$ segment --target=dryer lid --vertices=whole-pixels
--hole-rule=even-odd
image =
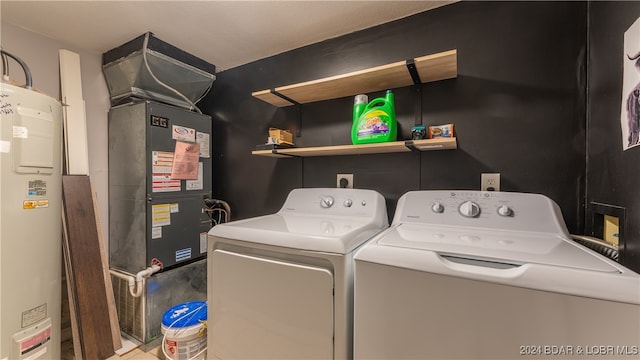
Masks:
[[[603,272],[621,272],[609,263],[601,256],[572,241],[556,235],[547,233],[474,229],[429,226],[410,224],[401,224],[389,230],[376,242],[380,245],[432,251],[441,255],[507,264],[520,265],[530,263]]]

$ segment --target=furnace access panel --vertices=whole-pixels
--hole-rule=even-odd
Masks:
[[[212,167],[211,158],[211,117],[168,105],[149,101],[140,101],[111,108],[109,112],[109,241],[110,267],[135,273],[149,266],[156,260],[161,262],[165,268],[174,267],[206,256],[206,235],[212,224],[205,210],[204,199],[211,196]]]

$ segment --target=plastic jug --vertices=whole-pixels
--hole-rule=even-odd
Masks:
[[[351,136],[353,144],[362,144],[395,141],[397,136],[397,127],[394,104],[394,96],[391,90],[387,90],[386,94],[384,98],[375,98],[364,107],[367,99],[366,95],[357,95],[354,102],[353,121]]]

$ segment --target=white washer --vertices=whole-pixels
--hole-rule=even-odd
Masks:
[[[356,189],[325,189],[309,188],[292,190],[281,209],[274,214],[217,225],[210,230],[208,237],[208,358],[213,359],[347,359],[352,357],[353,299],[353,253],[361,244],[389,226],[384,198],[376,191]]]
[[[640,275],[570,240],[558,206],[545,196],[519,193],[463,191],[415,191],[400,197],[391,227],[360,248],[355,255],[354,354],[355,359],[466,359],[571,358],[638,358],[640,343]]]

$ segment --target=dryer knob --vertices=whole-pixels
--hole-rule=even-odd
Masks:
[[[478,204],[472,201],[467,201],[463,203],[462,203],[459,208],[459,213],[464,216],[467,217],[471,218],[476,217],[480,214],[480,208]]]
[[[431,208],[433,212],[438,213],[442,213],[444,212],[444,208],[443,204],[439,202],[435,202],[432,206]]]
[[[351,207],[353,203],[354,202],[350,199],[346,199],[343,204],[346,207]]]
[[[325,196],[321,199],[320,205],[324,208],[330,208],[334,203],[334,198],[331,196]]]
[[[504,216],[504,217],[511,216],[513,213],[512,209],[509,206],[505,205],[501,205],[498,209],[497,211],[499,215]]]

